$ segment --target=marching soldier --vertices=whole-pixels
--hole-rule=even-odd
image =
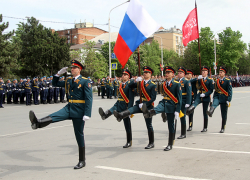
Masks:
[[[31,104],[31,100],[32,86],[30,82],[30,78],[27,78],[27,81],[25,83],[25,90],[26,102],[26,106],[30,106]]]
[[[102,99],[105,99],[105,96],[104,98],[105,94],[105,91],[106,81],[104,76],[103,79],[101,81],[101,93]]]
[[[196,80],[197,79],[192,78],[194,75],[193,71],[189,69],[187,69],[187,71],[186,78],[190,81],[192,89],[192,97],[191,104],[193,104],[195,100],[197,95]],[[195,113],[191,113],[189,116],[189,129],[188,127],[187,131],[192,131],[193,123],[193,114]]]
[[[3,99],[3,95],[5,92],[5,83],[4,85],[3,80],[1,76],[0,79],[0,108],[4,108],[2,105]]]
[[[121,112],[129,108],[133,107],[134,99],[134,93],[133,93],[131,88],[129,88],[130,81],[129,80],[132,76],[130,71],[128,70],[124,70],[122,74],[122,83],[120,83],[118,94],[118,99],[117,101],[112,108],[109,109],[104,112],[102,108],[100,106],[99,111],[99,113],[102,119],[104,120],[106,119],[113,114],[114,110],[118,111],[116,112]],[[127,143],[122,147],[124,148],[128,148],[132,146],[132,137],[131,122],[129,117],[127,117],[123,119],[124,125],[126,131],[127,139]]]
[[[184,116],[180,118],[181,122],[181,135],[177,138],[180,139],[186,138],[186,110],[191,104],[192,93],[191,89],[191,85],[190,81],[185,78],[186,70],[185,68],[181,67],[178,68],[178,73],[179,83],[181,84],[182,94],[182,99],[181,110],[184,115]]]
[[[230,79],[224,77],[227,72],[227,70],[225,67],[221,66],[219,70],[219,74],[220,78],[215,82],[215,90],[213,98],[213,103],[208,112],[207,110],[207,116],[208,114],[211,118],[212,116],[214,111],[220,104],[222,120],[222,124],[220,133],[224,133],[226,124],[227,118],[228,107],[230,107],[230,103],[232,99],[232,85]]]
[[[50,104],[54,104],[53,100],[52,102],[53,99],[54,89],[52,85],[52,81],[50,77],[47,77],[47,83],[48,91],[47,102]]]
[[[171,150],[174,143],[176,129],[174,120],[178,118],[180,115],[182,100],[182,95],[181,84],[177,81],[175,81],[173,77],[174,77],[175,71],[171,66],[165,66],[164,70],[166,78],[166,81],[162,84],[161,89],[162,87],[162,94],[164,97],[159,103],[156,107],[150,110],[144,105],[143,105],[142,109],[145,118],[149,118],[157,114],[162,113],[163,122],[164,122],[168,121],[169,137],[168,145],[167,146],[163,151],[167,151]]]
[[[197,81],[196,82],[197,88],[199,91],[199,92],[196,97],[195,101],[187,110],[186,114],[189,115],[193,113],[196,106],[200,104],[201,102],[203,105],[203,109],[204,123],[204,127],[202,131],[200,132],[207,132],[208,121],[208,117],[206,113],[209,104],[211,99],[210,96],[213,92],[213,87],[214,83],[212,79],[207,77],[209,69],[207,66],[202,66],[202,75],[199,76]]]
[[[69,99],[69,103],[65,107],[60,110],[41,119],[37,119],[33,111],[30,111],[29,115],[32,126],[33,129],[42,128],[52,123],[53,123],[69,119],[72,119],[73,124],[76,138],[78,144],[79,156],[79,160],[78,164],[73,169],[79,169],[85,166],[85,150],[84,133],[83,133],[85,122],[86,120],[90,119],[91,115],[92,107],[92,87],[90,81],[86,78],[81,76],[80,73],[84,66],[80,62],[76,60],[72,60],[71,63],[72,64],[71,69],[71,73],[73,77],[67,78],[66,81],[59,81],[59,76],[67,72],[67,67],[62,68],[53,78],[53,86],[65,87],[68,93]]]
[[[60,103],[58,99],[59,98],[60,88],[61,87],[54,87],[53,85],[54,91],[54,103]],[[53,76],[52,79],[53,81]]]
[[[141,77],[137,77],[136,82],[130,82],[129,87],[133,88],[137,87],[137,90],[141,89],[141,96],[142,102],[139,101],[141,100],[137,100],[135,105],[126,110],[121,112],[116,112],[118,111],[114,110],[114,115],[117,119],[118,123],[119,122],[123,119],[133,114],[139,113],[143,113],[141,109],[143,104],[147,104],[146,105],[148,109],[152,109],[154,106],[154,102],[156,98],[156,86],[151,80],[151,75],[155,72],[150,67],[146,66],[143,67],[144,75],[144,79],[143,81]],[[154,133],[152,125],[152,117],[150,118],[145,118],[147,128],[148,132],[149,143],[145,148],[145,149],[149,149],[154,148]],[[138,82],[142,81],[141,82],[141,83]]]

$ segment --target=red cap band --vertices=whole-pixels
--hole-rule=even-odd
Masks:
[[[171,69],[167,69],[164,71],[171,71],[173,73],[175,72]]]
[[[80,68],[81,71],[82,69],[82,68],[79,64],[73,63],[72,62],[72,66],[76,66]]]
[[[144,72],[147,71],[151,72],[152,75],[152,71],[148,69],[144,69]]]

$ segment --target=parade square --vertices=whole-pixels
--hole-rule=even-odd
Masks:
[[[116,101],[115,99],[101,99],[97,94],[93,94],[93,106],[91,119],[86,122],[84,130],[86,149],[86,167],[79,171],[75,171],[72,167],[75,163],[78,153],[71,120],[53,124],[48,127],[41,129],[35,131],[31,129],[28,115],[30,110],[34,110],[38,118],[45,116],[62,108],[66,104],[55,104],[35,106],[36,105],[28,106],[17,104],[5,105],[5,108],[1,109],[0,133],[0,179],[118,179],[218,179],[222,180],[231,179],[248,179],[249,175],[250,146],[248,142],[250,137],[249,130],[250,124],[248,120],[249,113],[248,108],[250,104],[250,87],[233,88],[233,97],[231,107],[229,108],[227,125],[224,133],[219,133],[221,125],[221,116],[219,108],[216,109],[212,118],[209,118],[208,125],[208,131],[205,133],[201,133],[203,126],[202,106],[200,105],[196,108],[194,115],[193,130],[187,133],[187,138],[183,139],[176,139],[172,150],[167,152],[163,150],[168,142],[168,130],[167,123],[163,123],[160,114],[153,117],[153,125],[155,133],[155,148],[151,149],[144,149],[148,142],[146,126],[142,114],[137,114],[131,119],[133,136],[132,147],[126,149],[121,147],[126,143],[126,134],[124,128],[123,122],[117,122],[116,118],[113,116],[103,121],[98,113],[99,106],[105,109],[111,108]],[[178,119],[176,136],[180,135],[180,121]],[[157,95],[156,104],[162,99],[162,95]]]

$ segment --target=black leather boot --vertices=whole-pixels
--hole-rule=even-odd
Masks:
[[[109,110],[108,109],[105,113],[101,107],[99,109],[99,113],[103,121],[104,120],[108,118],[108,117],[112,115],[111,111]]]
[[[189,115],[193,113],[195,108],[192,104],[187,110],[186,113],[186,115]]]
[[[131,115],[129,111],[130,110],[126,110],[122,112],[120,112],[118,113],[115,109],[114,112],[113,111],[115,117],[116,117],[118,122],[119,122],[123,119],[129,116],[130,115]]]
[[[213,106],[210,106],[210,109],[206,111],[206,114],[210,117],[212,117],[213,114],[215,109]]]
[[[164,111],[161,115],[162,119],[164,123],[167,121],[167,116],[165,112]]]
[[[185,125],[181,125],[181,135],[176,139],[181,139],[186,138],[186,123]]]
[[[222,120],[222,124],[220,133],[224,133],[226,125],[226,120]]]
[[[148,110],[146,104],[144,103],[142,107],[143,116],[146,118],[153,118],[151,117],[157,114],[155,112],[154,109]]]
[[[145,148],[146,149],[150,149],[154,148],[154,131],[150,131],[149,133],[148,131],[149,143]]]
[[[85,162],[85,147],[79,147],[79,160],[78,164],[73,168],[75,169],[79,169],[85,167],[86,163]]]
[[[38,120],[34,113],[35,112],[31,111],[29,113],[29,117],[31,122],[31,126],[33,130],[34,130],[38,128],[42,128],[48,125],[52,122],[52,118],[49,116],[39,119]]]
[[[131,133],[126,133],[127,137],[127,143],[122,147],[124,148],[128,148],[132,146],[132,133],[130,132]]]
[[[208,120],[209,119],[204,119],[204,127],[202,131],[200,132],[207,132]]]
[[[169,140],[168,145],[164,150],[164,151],[168,151],[171,150],[174,143],[174,133],[169,133]]]
[[[189,129],[188,127],[187,131],[192,131],[193,121],[193,115],[190,117],[189,115]]]

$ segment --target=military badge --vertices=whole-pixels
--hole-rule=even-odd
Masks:
[[[150,86],[148,85],[150,84],[146,84],[146,87]]]
[[[91,83],[88,83],[88,87],[91,88]]]
[[[78,85],[78,82],[81,80],[77,79],[75,81]]]
[[[81,83],[78,87],[78,89],[81,88]]]

